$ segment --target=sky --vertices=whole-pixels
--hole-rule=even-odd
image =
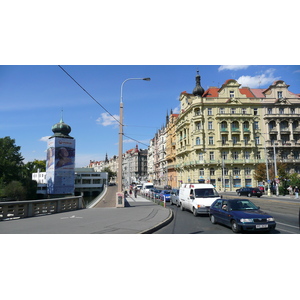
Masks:
[[[196,83],[195,78],[198,69],[201,76],[201,85],[205,89],[211,86],[220,86],[228,79],[235,79],[243,86],[255,88],[266,88],[276,80],[283,80],[290,85],[289,90],[294,93],[300,93],[300,65],[61,65],[62,69],[57,65],[1,65],[0,70],[0,137],[9,136],[14,139],[17,146],[21,146],[21,152],[26,162],[36,159],[41,160],[46,159],[47,139],[53,134],[51,128],[63,117],[64,122],[71,126],[72,130],[70,135],[76,139],[76,167],[86,167],[91,160],[104,160],[106,154],[110,157],[118,154],[118,138],[119,128],[118,123],[121,92],[121,85],[127,78],[141,78],[150,77],[151,81],[135,80],[129,80],[123,84],[124,125],[123,152],[138,146],[141,149],[146,149],[156,132],[165,124],[166,116],[172,110],[176,114],[179,110],[179,94],[184,91],[192,93]],[[63,68],[73,79],[64,72]]]

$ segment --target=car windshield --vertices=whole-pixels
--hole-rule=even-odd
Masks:
[[[170,194],[170,191],[166,190],[164,190],[163,189],[162,194]]]
[[[257,210],[258,208],[255,204],[248,200],[233,200],[235,201],[230,201],[230,210],[238,211],[249,210]]]
[[[215,197],[219,197],[219,195],[215,189],[213,188],[205,188],[201,189],[195,189],[195,197],[198,198],[204,198]]]

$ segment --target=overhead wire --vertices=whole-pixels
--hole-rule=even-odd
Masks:
[[[86,94],[90,97],[104,110],[116,121],[121,125],[123,126],[127,126],[121,123],[118,119],[113,116],[107,109],[94,98],[91,94],[76,81],[61,65],[58,65],[59,68],[75,82]],[[148,148],[148,145],[143,143],[128,136],[123,133],[123,137],[124,136],[134,141],[135,141],[140,144],[146,145]],[[142,127],[141,125],[140,127]]]

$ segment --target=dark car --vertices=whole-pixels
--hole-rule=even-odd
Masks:
[[[163,190],[158,189],[154,189],[153,194],[153,199],[160,199],[160,192]]]
[[[161,201],[170,202],[170,198],[171,190],[162,190],[160,194],[160,199]]]
[[[232,231],[236,233],[242,230],[249,231],[263,231],[261,230],[269,231],[275,229],[276,225],[275,219],[270,215],[260,210],[260,207],[258,207],[253,203],[249,200],[245,199],[219,199],[214,201],[210,208],[210,219],[213,224],[219,223],[231,227]]]
[[[238,190],[240,191],[237,191],[237,194],[240,196],[249,196],[247,197],[257,196],[258,198],[262,196],[262,194],[263,194],[261,190],[257,188],[252,188],[246,187],[248,188],[242,188]]]

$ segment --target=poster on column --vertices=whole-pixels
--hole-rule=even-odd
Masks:
[[[48,140],[47,155],[47,188],[48,194],[73,194],[75,185],[75,139],[58,138],[56,137]]]

